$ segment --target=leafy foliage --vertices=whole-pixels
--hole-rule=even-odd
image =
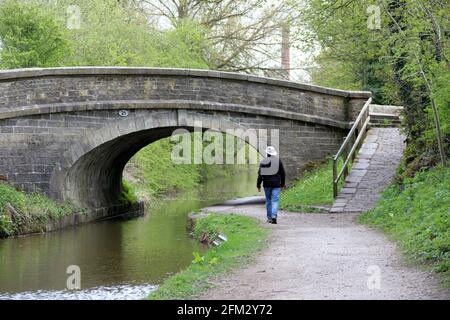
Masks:
[[[176,67],[207,68],[208,66],[203,59],[204,42],[202,29],[190,21],[184,21],[175,29],[160,31],[155,29],[148,25],[146,18],[135,11],[130,12],[126,10],[116,1],[108,0],[104,1],[83,1],[79,3],[82,10],[81,29],[71,31],[71,41],[77,45],[73,55],[67,57],[66,65],[132,66],[163,67]],[[58,3],[58,8],[61,12],[70,2],[64,1]]]
[[[369,90],[374,92],[374,103],[389,103],[385,96],[386,75],[388,68],[382,58],[383,54],[380,44],[384,36],[367,28],[367,17],[366,10],[370,1],[336,1],[312,0],[307,2],[304,12],[307,30],[311,32],[312,45],[319,46],[321,51],[315,60],[318,67],[312,70],[312,79],[316,84],[345,89]]]
[[[136,203],[138,200],[136,193],[133,188],[127,181],[122,181],[122,192],[120,196],[119,202],[127,204],[132,203]]]
[[[70,50],[68,35],[61,26],[56,16],[49,12],[46,12],[37,5],[23,3],[17,0],[8,0],[1,3],[0,8],[0,38],[1,42],[0,61],[0,67],[7,68],[44,67],[57,66],[61,65],[63,58]]]
[[[150,25],[146,16],[136,8],[124,6],[120,1],[112,0],[96,1],[80,0],[75,3],[80,9],[80,29],[67,29],[68,7],[74,3],[70,0],[51,1],[43,0],[8,0],[0,4],[0,38],[2,43],[1,54],[1,68],[65,66],[130,66],[209,68],[204,59],[207,43],[204,37],[205,29],[198,24],[187,19],[182,21],[173,29],[160,31]]]
[[[305,15],[305,27],[309,34],[311,47],[318,46],[320,51],[315,60],[318,67],[312,71],[312,80],[318,84],[346,89],[365,89],[374,92],[374,103],[397,104],[405,106],[404,119],[404,128],[409,146],[406,152],[403,176],[412,176],[418,170],[436,165],[440,158],[431,101],[435,100],[442,126],[444,150],[450,155],[450,140],[448,131],[449,105],[449,95],[448,84],[450,71],[449,22],[450,8],[445,1],[436,1],[420,0],[415,1],[395,0],[365,1],[347,0],[312,0],[307,2],[303,10]],[[379,27],[369,27],[370,14],[368,10],[372,5],[379,9],[380,13]]]
[[[193,21],[204,29],[209,49],[204,51],[204,57],[210,67],[214,69],[248,72],[279,71],[279,66],[273,66],[273,61],[278,60],[281,28],[288,24],[293,28],[299,14],[295,9],[295,1],[283,1],[249,0],[244,1],[228,0],[216,0],[212,1],[198,0],[134,0],[138,4],[143,4],[142,9],[148,16],[153,17],[157,16],[158,21],[172,26],[177,29],[186,19]],[[291,34],[291,39],[295,36]]]
[[[193,252],[194,260],[193,259],[192,263],[198,263],[203,264],[204,262],[204,257],[200,255],[201,254],[197,252]]]

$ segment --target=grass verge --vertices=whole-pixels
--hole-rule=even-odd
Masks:
[[[5,237],[14,235],[38,232],[44,231],[47,223],[51,220],[55,220],[80,210],[69,204],[60,205],[43,195],[37,193],[29,194],[19,191],[12,187],[4,183],[0,183],[0,237]]]
[[[446,287],[450,287],[450,168],[437,167],[428,171],[417,173],[414,178],[404,180],[403,186],[392,185],[383,193],[382,198],[374,209],[364,213],[358,218],[359,222],[377,227],[385,232],[398,242],[409,259],[431,267],[434,271],[442,275]]]
[[[280,208],[291,211],[309,212],[313,212],[316,210],[308,206],[321,205],[332,205],[333,201],[332,174],[332,160],[330,159],[325,162],[313,165],[306,169],[303,173],[285,192],[281,193],[280,200]],[[340,164],[338,168],[340,171]]]
[[[209,281],[216,277],[229,271],[236,267],[246,264],[256,252],[263,248],[269,231],[261,226],[259,221],[248,217],[237,215],[210,214],[206,217],[197,219],[194,229],[193,234],[196,239],[207,238],[212,241],[219,234],[227,235],[228,241],[222,242],[219,246],[209,249],[203,257],[194,252],[195,260],[184,270],[167,279],[157,290],[149,295],[149,299],[156,300],[183,299],[187,299],[197,295],[203,292],[210,287]]]
[[[170,195],[187,190],[194,190],[204,181],[217,178],[227,177],[245,172],[250,169],[257,170],[257,166],[245,165],[209,165],[205,163],[201,164],[194,164],[194,160],[189,164],[177,164],[172,159],[172,153],[175,143],[169,138],[164,138],[149,145],[140,150],[129,162],[125,168],[124,173],[124,193],[121,200],[126,201],[133,198],[132,193],[134,192],[137,198],[141,199],[149,203],[153,203],[152,200],[164,198],[165,195]],[[201,139],[190,134],[190,139]],[[200,141],[200,143],[208,144]]]
[[[173,146],[169,138],[160,140],[149,145],[140,150],[129,162],[126,167],[124,173],[124,178],[129,186],[136,192],[138,198],[148,201],[160,197],[166,193],[173,193],[182,190],[194,189],[200,180],[200,175],[196,165],[192,164],[176,164],[171,158],[171,151]]]

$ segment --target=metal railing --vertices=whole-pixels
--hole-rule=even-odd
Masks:
[[[338,193],[338,184],[341,177],[345,178],[348,174],[350,160],[354,161],[356,154],[356,152],[360,145],[367,131],[367,128],[370,120],[369,111],[369,106],[373,98],[369,98],[366,102],[358,115],[349,132],[337,153],[333,158],[333,197],[336,198]],[[345,159],[342,168],[338,174],[337,172],[337,167],[338,161],[341,156]]]

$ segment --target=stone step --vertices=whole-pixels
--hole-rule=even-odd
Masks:
[[[330,210],[329,213],[340,213],[359,212],[371,209],[376,203],[379,197],[379,193],[390,184],[395,174],[396,168],[401,160],[404,148],[404,138],[398,128],[375,128],[371,127],[368,132],[362,146],[357,155],[353,166],[345,180],[344,184]]]
[[[376,123],[389,122],[394,123],[401,124],[401,120],[399,119],[384,118],[372,119],[371,117],[370,122],[371,123]]]
[[[388,128],[393,127],[397,128],[401,127],[401,123],[383,122],[374,123],[370,122],[370,127],[375,128]]]
[[[369,114],[372,120],[373,119],[391,119],[395,120],[396,119],[400,119],[400,115],[395,114],[381,113],[374,113],[372,112],[370,113]]]
[[[401,127],[401,123],[385,122],[371,122],[369,123],[370,127],[379,128],[386,128],[393,127],[397,128]]]
[[[376,113],[372,113],[374,112],[370,113],[370,121],[369,123],[371,127],[399,127],[401,124],[401,119],[399,115],[398,114]]]

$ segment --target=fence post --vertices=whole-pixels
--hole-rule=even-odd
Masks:
[[[352,143],[353,146],[354,144],[355,143],[357,138],[356,131],[355,132],[353,136]],[[352,163],[353,163],[356,157],[356,152],[355,152],[351,155]],[[358,132],[359,134],[359,131]]]
[[[336,198],[337,196],[337,185],[336,181],[337,173],[337,159],[334,159],[333,157],[333,198]]]
[[[344,149],[343,156],[343,157],[344,164],[347,159],[349,154],[349,149],[348,144]],[[344,169],[343,173],[344,179],[347,177],[348,173],[348,168],[349,164],[348,164],[342,169]]]

